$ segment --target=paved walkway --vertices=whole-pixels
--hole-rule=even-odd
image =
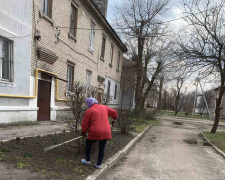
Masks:
[[[202,141],[198,136],[200,132],[210,129],[207,123],[198,124],[191,122],[194,120],[188,122],[186,121],[183,126],[174,125],[170,118],[170,120],[164,120],[167,118],[160,116],[162,124],[163,125],[154,127],[148,132],[146,133],[144,137],[125,158],[121,161],[104,176],[101,180],[128,180],[132,179],[137,180],[187,180],[225,180],[225,162],[224,158],[216,153],[212,147],[203,146]],[[184,142],[183,140],[189,138],[193,138],[193,137],[198,139],[198,145],[191,145]],[[180,120],[174,117],[173,120]]]
[[[0,128],[0,141],[4,140],[11,139],[18,137],[42,135],[46,134],[57,133],[62,132],[65,128],[66,130],[66,124],[62,122],[42,122],[37,125],[21,126],[12,126],[4,128]]]

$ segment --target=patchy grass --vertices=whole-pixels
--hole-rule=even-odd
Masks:
[[[150,125],[150,124],[154,126],[158,126],[160,125],[160,121],[155,119],[155,120],[140,119],[137,121],[136,122],[136,118],[133,118],[132,126],[131,131],[134,132],[139,133],[141,132]]]
[[[225,132],[218,132],[214,134],[213,133],[205,132],[204,131],[204,135],[214,144],[220,149],[224,152],[225,152]]]
[[[3,128],[13,126],[28,126],[32,125],[36,125],[40,124],[37,122],[23,121],[25,122],[21,121],[19,122],[9,123],[5,124],[7,123],[0,123],[0,128]]]
[[[203,116],[196,114],[194,114],[193,118],[191,113],[189,113],[186,117],[185,112],[178,112],[178,114],[176,116],[179,117],[191,118],[202,119],[211,120],[207,114],[207,116]],[[171,116],[175,116],[175,111],[174,113],[174,111],[167,111],[161,110],[160,114],[170,115]]]

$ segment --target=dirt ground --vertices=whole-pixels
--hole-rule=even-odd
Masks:
[[[5,164],[0,164],[0,179],[28,179],[77,179],[75,180],[83,179],[94,172],[95,170],[94,166],[91,166],[84,165],[79,161],[83,158],[85,158],[85,153],[78,153],[74,143],[70,143],[61,147],[55,149],[44,153],[44,147],[51,145],[58,144],[67,140],[74,138],[73,134],[69,133],[62,133],[53,135],[42,137],[19,139],[4,143],[0,145],[0,162],[3,162]],[[107,142],[105,151],[105,155],[104,160],[105,160],[112,156],[128,144],[133,137],[131,134],[125,135],[118,132],[112,131],[112,139]],[[92,155],[92,161],[93,165],[97,162],[97,149]],[[11,174],[7,170],[7,168],[12,170]],[[24,171],[19,170],[23,169]]]
[[[193,119],[184,121],[183,125],[175,125],[174,122],[183,120],[181,118],[161,116],[161,126],[155,126],[146,133],[144,137],[124,159],[107,172],[105,176],[100,179],[105,180],[128,180],[132,179],[141,180],[210,180],[225,180],[225,161],[223,157],[216,153],[212,147],[208,146],[203,146],[203,140],[199,137],[199,133],[203,131],[209,131],[212,126],[212,122],[203,120],[196,123]],[[183,141],[186,139],[190,139],[193,138],[197,139],[198,144],[189,144]],[[225,130],[223,125],[218,128],[218,130]]]

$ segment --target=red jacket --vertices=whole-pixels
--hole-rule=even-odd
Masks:
[[[85,112],[82,122],[81,126],[82,128],[82,134],[85,134],[87,131],[88,129],[88,139],[93,140],[98,140],[111,139],[111,128],[109,122],[108,117],[112,117],[115,121],[116,120],[118,116],[117,111],[106,106],[97,104],[95,104]]]

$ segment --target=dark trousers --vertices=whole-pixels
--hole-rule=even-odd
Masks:
[[[98,159],[97,164],[99,167],[102,163],[102,159],[103,161],[105,147],[107,140],[99,140],[99,146]],[[86,161],[90,161],[91,155],[92,144],[98,141],[96,140],[91,140],[87,139],[86,142]]]

